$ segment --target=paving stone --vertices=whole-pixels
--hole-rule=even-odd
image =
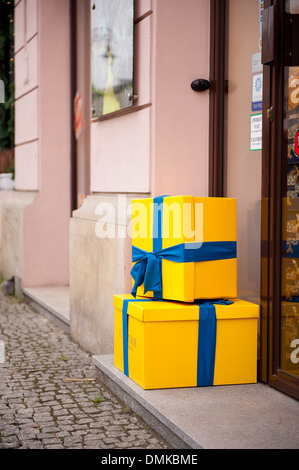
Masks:
[[[11,296],[6,296],[0,292],[0,339],[5,345],[5,360],[0,365],[0,449],[136,449],[169,449],[170,447],[156,432],[147,426],[102,384],[97,379],[90,381],[83,379],[95,379],[96,375],[91,355],[84,351],[62,330],[54,323],[27,305]],[[97,402],[97,397],[102,397],[103,401]]]
[[[48,427],[43,427],[42,430],[43,433],[55,433],[60,431],[60,428],[56,426],[46,426]]]

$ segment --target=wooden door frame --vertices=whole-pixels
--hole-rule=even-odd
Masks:
[[[225,13],[227,6],[227,0],[210,0],[210,29],[211,33],[210,38],[210,124],[209,153],[209,197],[220,197],[224,196],[224,177],[225,147],[224,143],[225,135],[226,94],[225,91],[227,73],[226,68],[228,61],[226,57],[227,29],[225,23],[228,17]]]

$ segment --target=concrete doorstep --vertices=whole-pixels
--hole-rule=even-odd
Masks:
[[[67,333],[70,334],[70,299],[69,286],[47,286],[43,287],[25,288],[23,291],[24,301],[46,317],[53,321]]]
[[[93,356],[93,361],[96,367],[99,379],[108,386],[111,390],[137,413],[176,449],[299,449],[299,402],[262,383],[241,385],[150,390],[144,390],[113,366],[113,355],[108,356]]]

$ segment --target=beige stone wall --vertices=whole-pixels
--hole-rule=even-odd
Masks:
[[[3,208],[5,201],[11,197],[11,191],[0,190],[0,239],[1,241],[2,227],[2,214]],[[2,261],[2,246],[0,242],[0,270],[1,276],[3,276]]]
[[[113,295],[129,292],[131,281],[129,272],[131,268],[131,240],[128,236],[124,237],[127,232],[127,226],[129,219],[127,212],[131,199],[125,196],[105,195],[98,196],[94,195],[87,197],[82,207],[73,212],[73,217],[70,222],[70,323],[71,335],[80,345],[93,354],[109,354],[113,353],[114,320]],[[96,213],[99,206],[103,209],[108,208],[110,212],[100,214]],[[104,233],[107,229],[110,236],[99,238],[100,231]],[[119,209],[124,209],[124,203],[127,207],[119,213]]]
[[[6,280],[12,276],[22,279],[23,275],[24,240],[24,214],[26,209],[34,200],[36,196],[37,192],[31,192],[13,191],[3,203],[2,207],[1,232],[1,274]]]

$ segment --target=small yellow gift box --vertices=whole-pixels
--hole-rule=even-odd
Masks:
[[[114,365],[127,376],[144,389],[188,387],[233,384],[255,383],[257,379],[257,326],[260,306],[235,298],[231,303],[225,301],[218,303],[205,302],[197,304],[165,301],[141,298],[135,298],[130,295],[114,295],[115,316],[114,327]]]
[[[134,280],[132,294],[134,295],[188,302],[192,302],[196,299],[213,298],[233,298],[237,296],[236,222],[236,198],[216,198],[185,196],[164,196],[155,198],[132,200],[132,255],[133,267],[131,273]]]

